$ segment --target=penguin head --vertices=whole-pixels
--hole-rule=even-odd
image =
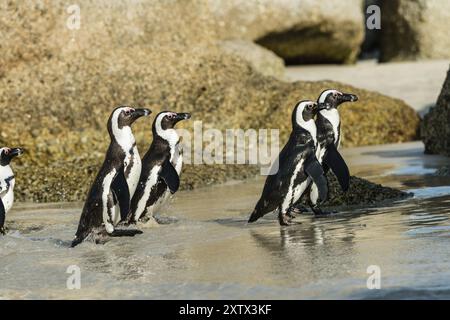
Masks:
[[[113,111],[108,121],[108,130],[111,136],[117,136],[121,130],[126,127],[130,127],[137,119],[143,116],[147,116],[152,113],[149,109],[137,108],[137,109],[130,107],[124,106],[120,106]]]
[[[0,148],[0,166],[7,166],[10,164],[11,160],[18,156],[22,155],[24,151],[23,150],[22,148],[11,148],[3,147],[5,148]]]
[[[163,136],[163,132],[167,130],[173,129],[178,122],[184,120],[190,119],[191,115],[188,113],[178,113],[167,111],[161,111],[156,117],[153,123],[153,128],[152,126],[153,134],[156,135]]]
[[[358,100],[357,96],[352,94],[344,93],[334,89],[329,89],[324,91],[323,91],[320,95],[317,101],[319,103],[324,103],[320,109],[320,110],[324,110],[324,109],[328,110],[334,108],[336,108],[341,104],[345,102],[354,102]]]
[[[294,108],[292,115],[292,124],[294,129],[299,127],[304,128],[310,121],[314,122],[314,118],[318,111],[318,103],[310,100],[303,100],[298,102]]]

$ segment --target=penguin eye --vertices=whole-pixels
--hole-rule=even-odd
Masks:
[[[10,149],[5,149],[4,152],[5,155],[8,155],[10,151],[8,150]]]
[[[170,120],[171,120],[175,117],[174,116],[173,114],[169,114],[168,116],[167,114],[167,118]]]
[[[130,116],[131,115],[131,111],[129,110],[125,110],[124,112],[125,116]]]

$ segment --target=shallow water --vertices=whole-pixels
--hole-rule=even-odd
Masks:
[[[0,298],[38,298],[163,299],[293,299],[316,298],[450,298],[450,178],[435,177],[430,174],[450,160],[443,157],[422,155],[423,146],[419,143],[350,149],[343,151],[352,172],[377,182],[416,192],[414,198],[376,208],[353,208],[325,218],[316,218],[309,214],[305,214],[296,219],[302,224],[280,228],[272,215],[251,226],[245,222],[259,195],[264,180],[258,179],[242,183],[229,183],[225,185],[178,193],[163,213],[165,217],[173,217],[173,223],[145,228],[144,234],[131,238],[114,238],[104,245],[85,243],[74,249],[68,247],[76,229],[82,204],[17,204],[6,220],[10,230],[7,236],[0,238]],[[381,290],[368,290],[366,284],[369,265],[379,266],[381,271]],[[81,290],[68,290],[66,284],[68,278],[67,267],[77,265],[81,271]]]

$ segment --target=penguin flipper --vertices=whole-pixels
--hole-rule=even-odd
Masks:
[[[4,205],[2,200],[0,197],[0,234],[5,234],[4,230],[4,226],[6,213]]]
[[[114,193],[116,197],[119,204],[120,211],[121,221],[126,220],[130,210],[130,194],[127,181],[126,180],[124,170],[124,165],[119,170],[117,174],[111,184],[111,189]]]
[[[344,192],[349,189],[350,177],[350,173],[347,165],[342,157],[336,148],[335,145],[331,145],[328,150],[323,161],[333,171],[336,176],[341,187]]]
[[[171,193],[174,194],[179,188],[180,183],[180,179],[177,172],[173,166],[169,159],[167,159],[163,164],[160,173],[160,177],[164,180],[168,187]]]
[[[328,183],[326,178],[322,167],[317,159],[315,155],[312,155],[307,161],[305,165],[305,171],[312,179],[318,188],[319,196],[322,202],[326,201],[328,197]]]

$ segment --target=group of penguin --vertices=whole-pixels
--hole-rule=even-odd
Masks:
[[[104,236],[133,236],[143,231],[128,228],[138,222],[153,219],[153,215],[179,188],[183,157],[182,147],[175,126],[180,121],[189,119],[191,114],[163,111],[157,115],[152,126],[153,140],[146,154],[141,160],[131,126],[136,120],[151,114],[151,110],[121,106],[114,110],[108,119],[107,127],[111,141],[103,163],[89,191],[82,212],[75,238],[72,242],[72,248],[86,240],[97,242]],[[253,222],[268,213],[278,210],[279,225],[289,225],[294,223],[295,214],[305,209],[298,203],[303,194],[309,190],[311,210],[317,215],[324,214],[319,205],[328,198],[328,184],[325,173],[330,169],[334,172],[343,190],[347,191],[349,187],[350,175],[344,160],[337,150],[341,139],[338,106],[345,102],[357,101],[357,96],[330,89],[322,92],[317,101],[303,100],[295,105],[292,115],[292,130],[289,140],[280,153],[275,164],[279,168],[276,173],[267,177],[262,194],[248,221]],[[11,160],[24,153],[22,148],[0,148],[0,233],[5,233],[4,225],[6,213],[11,209],[14,198],[13,192],[15,180],[10,164]]]

